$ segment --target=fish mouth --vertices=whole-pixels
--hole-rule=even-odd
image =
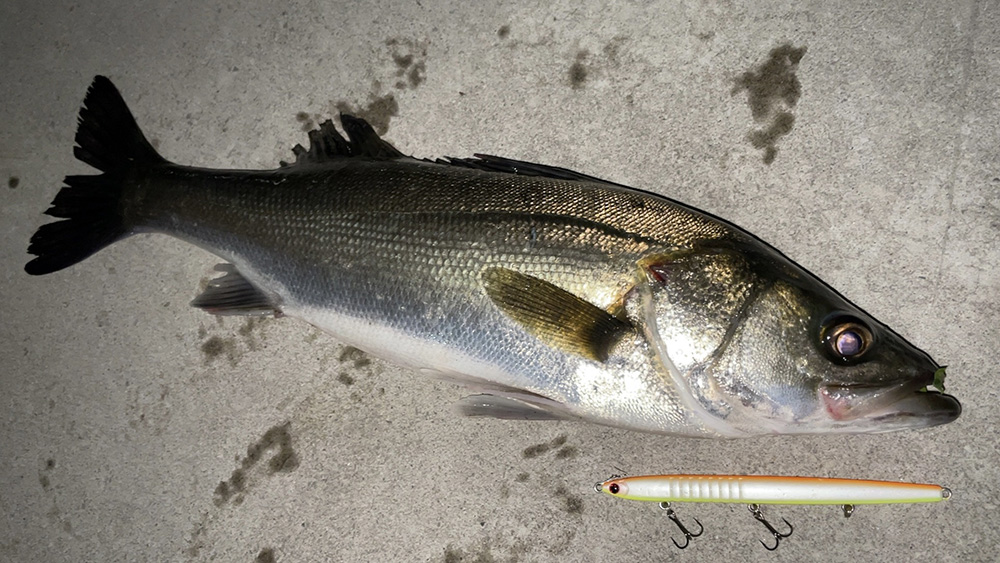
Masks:
[[[960,402],[953,396],[927,389],[934,381],[932,376],[926,379],[912,379],[886,385],[843,385],[837,384],[825,385],[820,388],[820,396],[827,411],[834,420],[841,422],[864,420],[894,428],[906,428],[929,427],[949,423],[958,418],[962,410]]]

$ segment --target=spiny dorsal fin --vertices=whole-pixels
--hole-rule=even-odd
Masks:
[[[312,164],[327,162],[337,159],[362,157],[376,159],[400,158],[405,156],[388,142],[380,138],[368,122],[363,119],[341,113],[341,123],[346,134],[346,138],[337,130],[331,120],[325,120],[319,127],[308,132],[310,145],[308,149],[299,144],[292,149],[296,159],[292,164],[282,161],[282,167],[307,163]]]
[[[356,156],[365,156],[375,158],[397,158],[406,156],[388,142],[380,138],[371,125],[364,119],[341,113],[341,123],[350,140],[352,150],[356,152]]]
[[[605,361],[614,345],[631,328],[630,324],[571,293],[541,279],[501,267],[494,267],[486,270],[483,274],[484,287],[491,300],[506,314],[537,338],[550,345],[585,358],[601,362]]]

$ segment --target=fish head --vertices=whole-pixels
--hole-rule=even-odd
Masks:
[[[775,251],[726,247],[657,257],[644,263],[650,281],[645,330],[669,380],[688,394],[688,410],[701,417],[706,427],[726,436],[817,433],[864,433],[928,427],[955,421],[962,409],[956,398],[930,389],[933,385],[943,389],[944,368],[925,353],[848,301],[825,283]]]

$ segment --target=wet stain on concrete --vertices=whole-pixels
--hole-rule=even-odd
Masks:
[[[578,451],[576,447],[572,446],[564,446],[557,451],[555,455],[557,459],[568,459],[576,457]]]
[[[463,550],[454,548],[450,545],[445,548],[444,553],[444,563],[462,563],[465,559],[465,555]]]
[[[321,118],[321,116],[314,116],[305,111],[301,111],[296,114],[296,119],[301,125],[301,131],[307,132],[317,128],[317,123]]]
[[[237,365],[246,352],[257,350],[261,344],[260,334],[256,331],[266,325],[268,319],[261,317],[244,317],[241,325],[236,329],[235,334],[231,333],[224,335],[214,334],[210,336],[208,330],[203,326],[198,328],[198,337],[203,340],[200,346],[206,365],[213,363],[217,359],[225,357],[232,367]],[[224,327],[223,317],[218,316],[215,323],[220,327]]]
[[[241,326],[237,329],[237,333],[243,340],[250,350],[257,350],[260,343],[254,331],[264,326],[266,318],[262,317],[246,317]]]
[[[56,462],[54,458],[48,458],[39,472],[39,482],[43,490],[51,500],[51,507],[46,513],[46,517],[53,527],[62,531],[74,539],[78,541],[82,539],[74,530],[71,521],[61,512],[58,492],[52,482],[53,480],[52,473],[56,467]]]
[[[571,494],[564,486],[559,486],[555,491],[555,495],[563,500],[564,503],[563,510],[571,514],[581,514],[583,511],[583,500],[580,496]]]
[[[358,382],[358,376],[364,374],[357,371],[371,367],[373,362],[371,357],[360,349],[350,346],[344,346],[337,357],[340,369],[337,376],[337,381],[346,386],[351,386]],[[360,392],[352,392],[348,397],[354,402],[358,403],[363,402],[363,398],[370,395],[371,391],[358,390]],[[376,392],[380,395],[384,394],[384,388],[379,388]]]
[[[558,436],[549,442],[538,444],[525,448],[522,452],[522,457],[526,459],[532,459],[553,450],[558,450],[555,457],[562,458],[574,457],[577,452],[576,448],[572,446],[565,446],[567,439],[567,435],[563,434]]]
[[[390,38],[384,43],[391,49],[391,57],[396,68],[395,73],[397,80],[394,85],[396,89],[402,90],[407,89],[417,89],[426,79],[426,68],[427,46],[426,42],[419,42],[402,38]]]
[[[184,550],[184,553],[190,557],[196,558],[200,555],[200,551],[205,545],[203,537],[207,532],[207,526],[209,519],[208,514],[206,513],[202,515],[201,520],[195,526],[190,538],[188,548]]]
[[[319,329],[312,328],[308,334],[304,337],[303,341],[310,344],[316,341],[322,333]]]
[[[573,59],[567,71],[566,82],[574,90],[581,90],[586,88],[598,78],[602,76],[607,77],[623,66],[623,62],[628,62],[629,54],[626,48],[626,44],[629,38],[619,34],[603,45],[598,52],[592,53],[585,49],[577,49],[573,55]]]
[[[449,544],[444,549],[444,560],[455,562],[544,560],[575,560],[570,555],[585,506],[583,498],[571,491],[565,483],[553,482],[544,469],[535,478],[531,478],[533,485],[523,485],[511,488],[501,487],[497,506],[505,507],[492,518],[476,520],[486,535],[478,535],[476,540],[462,545]],[[539,450],[551,451],[564,446],[566,438],[562,436],[540,445]],[[528,472],[521,472],[513,478],[516,483],[525,483],[529,481]],[[544,511],[548,516],[539,518],[538,510]]]
[[[234,338],[224,338],[213,335],[203,342],[201,346],[201,350],[206,359],[206,363],[210,363],[223,355],[225,355],[234,366],[236,362],[236,347]]]
[[[464,548],[456,547],[450,544],[445,547],[443,561],[447,563],[516,563],[523,560],[531,550],[524,540],[516,539],[512,545],[507,545],[505,540],[488,538],[480,541],[475,545]]]
[[[629,39],[625,36],[616,36],[603,47],[602,52],[608,61],[613,64],[617,64],[621,55],[623,52],[624,43]]]
[[[569,69],[569,79],[571,87],[576,90],[583,88],[587,80],[588,74],[588,67],[583,63],[590,54],[585,50],[581,50],[576,55],[575,60],[571,65]]]
[[[337,112],[361,118],[367,121],[379,135],[385,135],[389,129],[391,118],[398,115],[399,105],[392,93],[380,94],[381,86],[377,81],[373,86],[373,92],[369,94],[367,105],[363,106],[351,104],[345,101],[338,101],[333,105]]]
[[[745,72],[738,77],[732,93],[747,92],[748,101],[754,121],[763,124],[763,128],[752,131],[747,138],[753,146],[764,151],[763,160],[765,164],[771,164],[777,156],[777,141],[791,131],[796,117],[790,112],[796,105],[801,95],[801,84],[796,74],[799,63],[806,52],[806,47],[796,48],[789,44],[785,44],[771,50],[768,60],[759,65],[756,69]]]
[[[300,461],[293,447],[290,431],[290,421],[270,428],[257,442],[248,446],[246,454],[242,459],[238,459],[239,465],[232,473],[228,480],[220,482],[214,492],[214,502],[217,507],[229,503],[236,505],[242,504],[245,495],[257,480],[254,476],[261,473],[258,466],[267,452],[275,451],[267,461],[263,472],[266,476],[294,471],[299,465]]]
[[[371,359],[366,353],[359,349],[351,346],[345,346],[338,358],[338,362],[345,363],[349,362],[353,364],[353,367],[358,369],[366,367],[371,364]]]
[[[44,468],[39,473],[39,482],[44,491],[49,491],[51,487],[51,482],[49,478],[48,473],[54,469],[56,465],[54,458],[49,458],[45,463]]]
[[[426,81],[426,73],[427,43],[403,38],[392,38],[385,41],[392,64],[393,87],[397,90],[416,89]],[[399,105],[393,92],[383,92],[382,81],[373,80],[366,105],[356,104],[347,100],[332,102],[332,110],[338,113],[351,115],[366,120],[380,136],[386,134],[389,130],[391,119],[399,114]],[[318,122],[320,116],[314,116],[309,130]],[[305,131],[307,122],[301,119]],[[300,112],[300,116],[305,112]]]

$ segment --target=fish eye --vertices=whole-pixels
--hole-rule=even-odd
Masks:
[[[612,483],[608,488],[609,492],[613,494],[618,494],[620,490],[620,486],[616,483]]]
[[[873,336],[870,330],[858,320],[850,317],[838,317],[823,330],[822,340],[829,353],[834,357],[846,363],[856,360],[862,356],[870,347],[873,341]]]
[[[845,356],[853,356],[859,353],[863,343],[862,338],[858,332],[849,329],[845,329],[838,334],[835,338],[834,346],[839,354]]]

